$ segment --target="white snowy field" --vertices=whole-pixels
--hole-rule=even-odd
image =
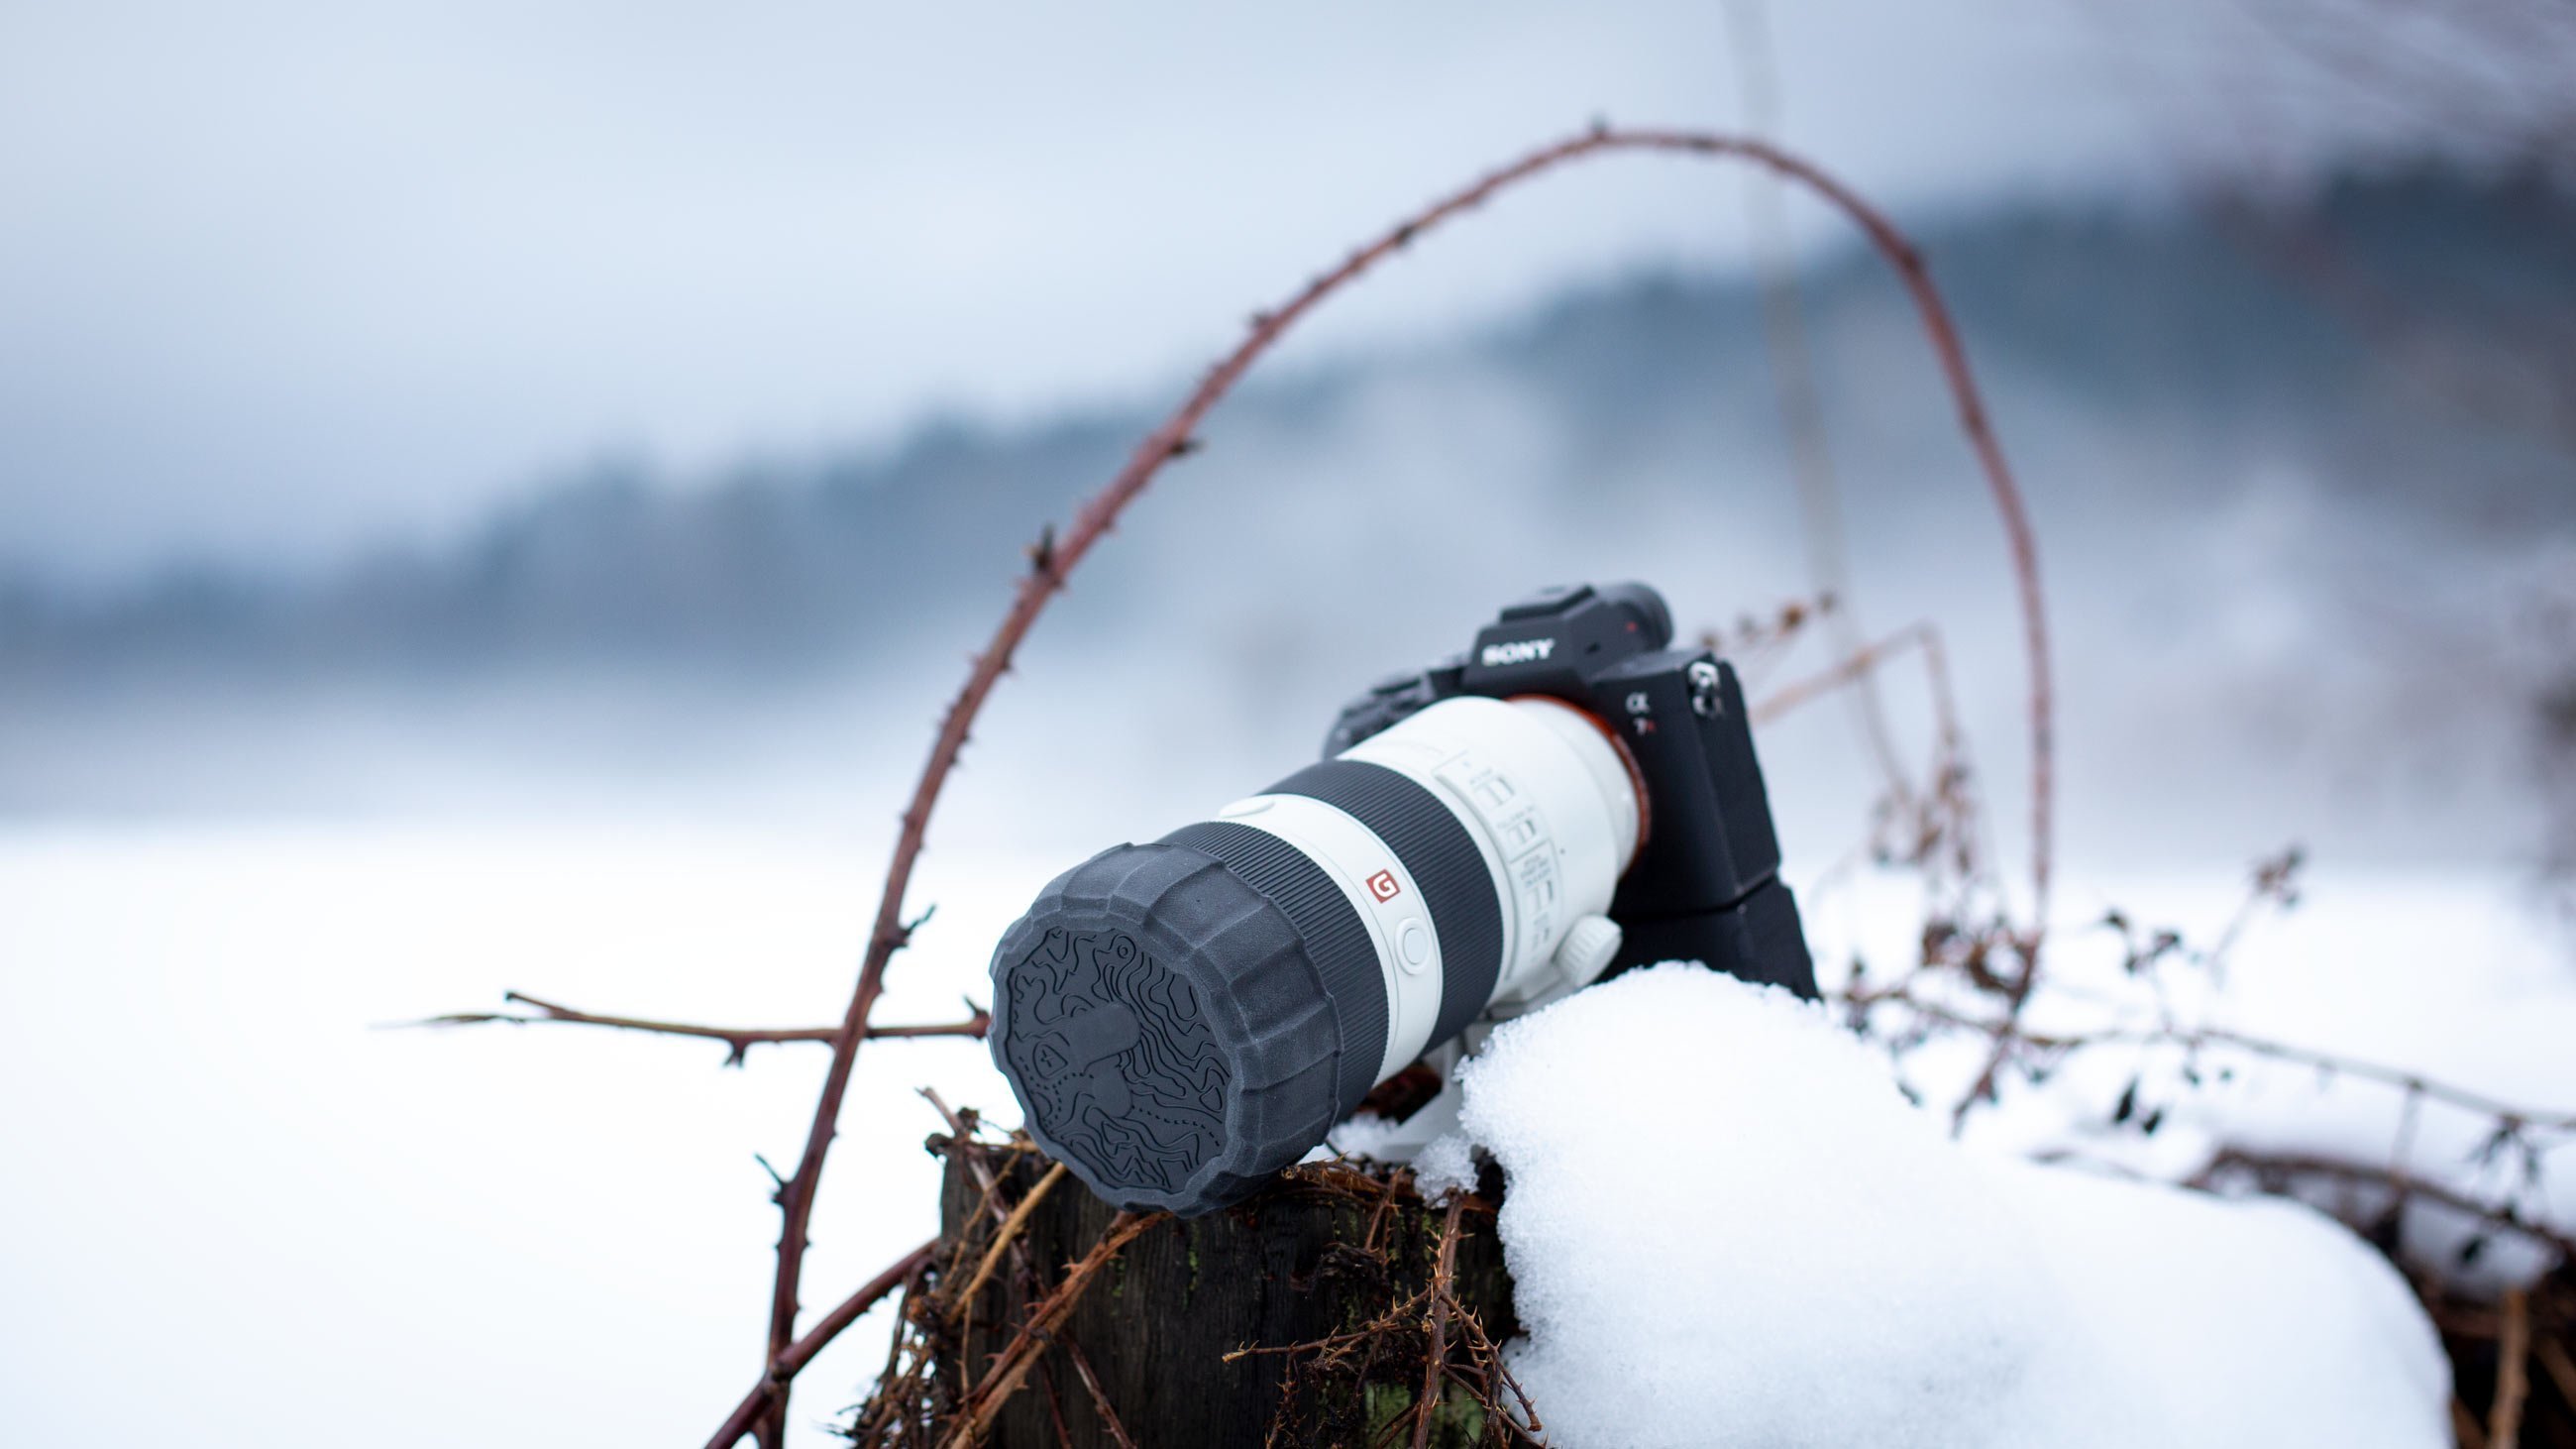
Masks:
[[[845,1001],[881,861],[802,839],[683,837],[650,829],[224,828],[0,836],[0,1410],[16,1443],[448,1446],[699,1442],[756,1373],[776,1220],[756,1152],[792,1164],[823,1058],[819,1046],[763,1048],[742,1071],[719,1070],[723,1047],[571,1028],[377,1029],[442,1011],[495,1006],[508,986],[600,1009],[767,1025],[830,1021]],[[810,1296],[838,1295],[934,1230],[934,1165],[918,1146],[940,1124],[912,1089],[936,1084],[953,1102],[1010,1105],[979,1043],[876,1042],[863,1055],[815,1229]],[[942,914],[898,972],[881,1020],[954,1020],[996,930],[1060,863],[951,862],[933,854],[921,883]],[[797,1418],[819,1425],[873,1373],[862,1330],[813,1367]]]
[[[0,845],[0,1387],[13,1440],[107,1446],[171,1441],[274,1446],[694,1442],[739,1397],[755,1369],[776,1220],[756,1151],[787,1164],[801,1140],[821,1049],[762,1047],[743,1071],[719,1070],[722,1047],[566,1027],[380,1030],[381,1024],[496,1004],[507,987],[598,1010],[754,1025],[821,1023],[844,1002],[882,859],[814,837],[622,825],[485,828],[345,824],[302,827],[19,828]],[[2248,932],[2222,1010],[2241,1029],[2464,1076],[2464,1085],[2544,1106],[2576,1107],[2576,963],[2503,875],[2342,871],[2324,861],[2297,912]],[[934,1166],[918,1145],[937,1125],[914,1086],[1015,1116],[977,1044],[877,1042],[865,1050],[817,1222],[808,1301],[827,1301],[932,1231]],[[940,911],[899,965],[881,1020],[950,1020],[980,987],[989,941],[1063,859],[932,851],[914,897]],[[2176,1156],[2237,1120],[2289,1144],[2304,1132],[2363,1151],[2392,1123],[2364,1083],[2240,1077],[2238,1105],[2178,1119],[2149,1146]],[[2142,920],[2210,933],[2240,895],[2238,872],[2101,880],[2068,868],[2067,921],[2114,900]],[[1980,1150],[2078,1138],[2129,1075],[2116,1061],[2033,1099],[2082,1109],[2013,1111],[1971,1138]],[[1822,954],[1858,938],[1881,960],[1916,927],[1901,888],[1884,885],[1808,898]],[[864,1324],[806,1374],[799,1403],[800,1443],[859,1391],[882,1331]],[[1688,1103],[1654,1103],[1637,1120],[1689,1140]],[[2414,1145],[2419,1167],[2460,1146],[2429,1116]],[[2562,1161],[2550,1200],[2576,1207]],[[2069,961],[2101,948],[2070,934]]]

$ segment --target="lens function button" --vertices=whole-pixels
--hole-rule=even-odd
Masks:
[[[1466,782],[1468,791],[1481,804],[1496,811],[1505,808],[1517,797],[1517,792],[1508,777],[1495,770],[1483,770],[1470,777]]]
[[[1429,961],[1431,942],[1427,928],[1418,920],[1406,921],[1399,930],[1397,942],[1399,958],[1403,969],[1409,974],[1419,974]]]
[[[1593,982],[1618,954],[1623,941],[1623,931],[1616,922],[1605,916],[1590,915],[1577,918],[1554,954],[1554,961],[1567,983],[1578,989]]]

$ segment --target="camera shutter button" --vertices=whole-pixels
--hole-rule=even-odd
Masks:
[[[1587,584],[1549,586],[1540,590],[1532,596],[1508,605],[1500,611],[1499,620],[1508,622],[1566,613],[1594,594],[1593,588]]]

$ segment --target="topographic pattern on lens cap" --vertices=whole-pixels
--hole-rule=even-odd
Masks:
[[[1008,1039],[1002,1045],[1040,1130],[1111,1183],[1168,1192],[1178,1190],[1220,1145],[1229,1076],[1191,985],[1153,960],[1132,936],[1117,930],[1074,932],[1052,929],[1008,974]]]

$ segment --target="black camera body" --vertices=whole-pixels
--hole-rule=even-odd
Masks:
[[[1435,662],[1423,671],[1386,677],[1344,708],[1324,742],[1329,759],[1435,702],[1457,696],[1547,696],[1573,704],[1614,730],[1642,779],[1648,819],[1645,846],[1619,885],[1609,915],[1622,929],[1622,946],[1607,974],[1670,959],[1695,960],[1749,981],[1777,985],[1812,1000],[1818,992],[1792,893],[1778,878],[1780,851],[1739,682],[1731,666],[1706,649],[1671,649],[1670,611],[1657,592],[1641,584],[1555,586],[1504,608],[1467,651]]]

